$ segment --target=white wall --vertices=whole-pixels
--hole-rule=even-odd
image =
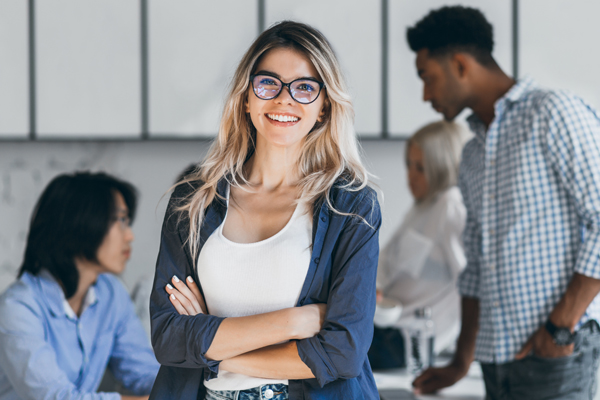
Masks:
[[[133,228],[136,237],[130,262],[122,277],[130,290],[141,277],[153,275],[158,248],[161,225],[167,198],[160,199],[180,172],[191,163],[199,161],[208,149],[208,142],[179,141],[102,143],[60,142],[0,143],[0,236],[0,293],[14,280],[22,259],[30,215],[36,200],[47,183],[57,174],[77,170],[104,170],[131,182],[139,189],[141,197],[137,216]],[[410,205],[411,198],[407,188],[403,158],[404,142],[364,142],[365,157],[370,170],[381,178],[377,181],[385,196],[383,207],[384,221],[380,237],[384,242]]]

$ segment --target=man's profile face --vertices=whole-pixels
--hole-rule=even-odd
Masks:
[[[459,82],[452,72],[448,61],[443,58],[437,57],[430,57],[428,49],[422,49],[417,52],[416,62],[416,66],[418,74],[423,83],[423,101],[430,102],[432,107],[438,112],[443,114],[444,118],[449,121],[454,119],[465,107],[463,103],[462,89]]]

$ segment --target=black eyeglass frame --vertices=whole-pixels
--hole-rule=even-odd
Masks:
[[[292,99],[300,104],[310,104],[318,99],[322,90],[325,86],[325,83],[316,80],[312,78],[302,78],[296,79],[288,83],[283,82],[282,80],[274,76],[265,74],[251,74],[250,77],[250,81],[252,85],[254,94],[258,98],[262,100],[271,100],[277,98],[282,92],[285,86],[287,87],[289,92]],[[311,101],[306,103],[298,101],[294,96],[291,91],[291,84],[297,81],[310,81],[315,83],[319,85],[319,91],[316,97]],[[265,98],[259,97],[256,91],[254,84],[254,78],[258,76],[267,76],[274,79],[278,81],[282,84],[281,88],[278,93],[274,96],[270,98]]]

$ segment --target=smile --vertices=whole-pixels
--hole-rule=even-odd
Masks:
[[[272,120],[282,122],[295,122],[299,120],[300,118],[293,116],[288,115],[272,114],[266,114],[267,117]]]

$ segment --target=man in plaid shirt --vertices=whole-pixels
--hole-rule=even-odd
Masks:
[[[465,376],[474,358],[481,363],[488,399],[593,399],[600,353],[600,260],[600,119],[597,113],[581,99],[566,93],[541,89],[529,78],[516,81],[502,71],[492,56],[493,42],[492,27],[477,9],[454,6],[432,11],[407,32],[408,43],[416,55],[416,67],[424,85],[423,98],[450,121],[467,107],[474,111],[468,121],[476,136],[464,147],[459,183],[467,211],[467,221],[463,237],[468,263],[458,282],[462,298],[462,327],[454,359],[447,367],[428,369],[412,383],[416,392],[428,393],[453,384]]]

